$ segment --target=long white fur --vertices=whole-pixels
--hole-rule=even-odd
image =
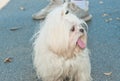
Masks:
[[[81,23],[85,21],[80,20],[75,16],[74,15],[69,13],[68,15],[67,15],[63,13],[67,10],[66,9],[63,5],[62,7],[60,7],[51,12],[47,17],[43,25],[37,33],[35,37],[35,40],[33,46],[34,53],[33,57],[34,65],[36,72],[38,76],[38,78],[42,79],[44,81],[63,81],[66,76],[70,78],[70,80],[68,81],[72,81],[73,79],[76,81],[90,81],[92,80],[90,75],[91,71],[91,67],[89,57],[89,51],[87,48],[87,47],[81,52],[78,54],[75,55],[77,56],[69,59],[68,59],[59,56],[49,49],[49,48],[54,49],[60,51],[64,49],[67,49],[68,47],[69,34],[68,33],[70,29],[69,26],[72,24],[65,24],[69,22],[71,23],[74,21],[78,23]],[[61,12],[63,12],[62,17],[60,16],[61,14]],[[61,27],[64,26],[66,27]]]

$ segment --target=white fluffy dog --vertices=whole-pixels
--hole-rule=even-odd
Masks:
[[[40,29],[35,37],[35,40],[33,45],[34,47],[34,64],[36,72],[37,72],[38,78],[42,79],[42,81],[91,81],[91,77],[90,75],[91,71],[91,67],[89,57],[89,51],[87,48],[87,35],[86,31],[84,27],[87,26],[85,22],[81,20],[74,15],[72,14],[66,9],[65,4],[62,6],[57,8],[48,14],[48,15],[41,29]]]

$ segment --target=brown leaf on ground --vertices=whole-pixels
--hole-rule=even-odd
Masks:
[[[8,57],[4,59],[4,63],[10,63],[12,60],[12,58]]]

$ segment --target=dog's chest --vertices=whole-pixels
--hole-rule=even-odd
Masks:
[[[69,60],[66,60],[64,61],[62,66],[63,70],[63,74],[62,74],[65,80],[66,81],[67,78],[67,80],[68,81],[70,81],[68,79],[73,78],[76,73],[77,73],[79,68],[79,64],[78,59],[73,59]]]
[[[77,65],[77,61],[75,60],[65,60],[63,63],[63,68],[65,71],[69,71],[76,70],[76,67],[79,67]]]

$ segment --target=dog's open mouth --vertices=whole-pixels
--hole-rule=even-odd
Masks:
[[[80,48],[84,49],[86,46],[86,45],[83,40],[79,37],[76,43],[76,46],[77,44]]]

